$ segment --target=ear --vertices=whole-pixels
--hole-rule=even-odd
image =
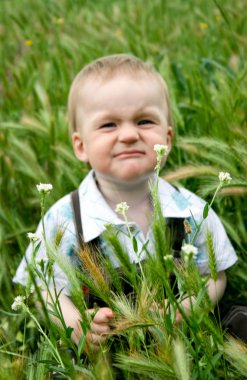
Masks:
[[[78,132],[74,132],[72,135],[72,141],[74,152],[76,156],[79,160],[84,162],[88,162],[88,158],[83,141],[81,136]]]
[[[170,153],[172,146],[172,140],[174,136],[173,128],[170,126],[168,126],[167,129],[167,139],[168,153]]]

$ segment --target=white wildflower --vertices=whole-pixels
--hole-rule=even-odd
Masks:
[[[11,306],[12,310],[16,311],[23,308],[24,306],[25,308],[25,304],[24,302],[26,298],[25,296],[18,296],[16,297],[15,298],[13,304]]]
[[[29,237],[30,242],[34,243],[40,240],[40,238],[37,234],[29,232],[27,234],[28,239]]]
[[[182,247],[182,253],[187,256],[192,255],[192,256],[196,256],[198,252],[198,248],[190,244],[184,244]]]
[[[115,213],[116,212],[120,214],[125,215],[126,212],[129,208],[128,204],[126,202],[122,202],[118,204],[117,204],[115,209]]]
[[[220,172],[218,177],[221,184],[226,184],[230,183],[232,179],[229,173],[227,172]]]
[[[53,188],[52,184],[43,184],[41,183],[36,185],[37,189],[39,192],[40,193],[47,194],[51,193],[50,192]]]
[[[157,157],[161,158],[163,156],[168,154],[168,146],[166,145],[160,144],[156,144],[155,143],[154,148],[155,153],[156,151]]]
[[[162,158],[163,156],[167,156],[168,152],[168,147],[167,145],[159,144],[155,144],[154,146],[154,150],[156,153],[157,163],[154,169],[156,172],[158,177],[162,162]]]

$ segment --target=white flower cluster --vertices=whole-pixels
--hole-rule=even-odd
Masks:
[[[198,252],[198,248],[190,244],[184,244],[182,247],[182,253],[187,256],[192,255],[192,256],[196,256]]]
[[[52,184],[43,184],[41,183],[36,185],[37,189],[39,192],[40,193],[47,194],[51,193],[50,192],[53,188]]]
[[[159,144],[155,144],[154,146],[154,150],[156,153],[158,158],[162,158],[161,157],[168,154],[168,146],[166,145]]]
[[[30,241],[34,243],[40,240],[40,238],[37,234],[29,232],[27,233],[27,237],[28,237]]]
[[[25,296],[18,296],[16,297],[15,298],[13,304],[11,306],[12,310],[17,311],[20,309],[21,309],[25,306],[25,302],[24,302],[26,298]]]
[[[116,205],[115,212],[119,213],[120,214],[125,215],[126,212],[129,208],[128,204],[125,202],[120,202],[120,203]]]
[[[227,172],[220,172],[218,177],[221,184],[226,184],[230,183],[232,179],[229,173]]]

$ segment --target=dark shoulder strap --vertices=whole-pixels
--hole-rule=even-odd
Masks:
[[[85,247],[86,242],[85,244],[83,237],[83,233],[80,208],[79,192],[77,188],[76,190],[71,193],[71,197],[72,207],[74,215],[74,220],[77,237],[78,243],[79,248],[83,250],[83,246]],[[102,301],[97,298],[90,290],[87,286],[82,286],[85,301],[88,306],[88,308],[93,308],[96,302],[100,306]],[[90,242],[89,246],[93,248],[97,248],[99,244],[99,239],[97,238]],[[103,302],[102,306],[107,306]]]
[[[77,236],[78,242],[80,247],[83,243],[83,234],[81,217],[80,208],[79,193],[77,188],[76,190],[71,193],[72,209],[73,207],[74,219]]]
[[[167,225],[169,229],[169,231],[172,235],[173,239],[172,240],[172,245],[175,257],[180,257],[180,254],[183,240],[185,239],[184,219],[185,218],[176,218],[172,217],[174,218],[168,218],[167,221]],[[170,185],[178,192],[180,192],[179,188],[174,185]]]
[[[71,193],[71,195],[72,206],[74,217],[74,221],[77,237],[79,247],[81,247],[82,248],[84,244],[86,244],[84,241],[83,234],[83,230],[81,218],[80,202],[79,197],[79,193],[78,189],[77,189]],[[94,248],[97,248],[99,245],[99,238],[96,238],[91,241],[90,241],[89,245]]]

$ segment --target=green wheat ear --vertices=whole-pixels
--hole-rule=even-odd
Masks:
[[[59,224],[57,229],[56,232],[54,240],[54,245],[55,247],[59,247],[60,244],[64,235],[65,231],[67,227],[67,226],[64,222],[63,224]]]
[[[162,379],[173,380],[177,378],[172,367],[170,363],[167,363],[154,355],[149,357],[146,353],[134,352],[129,355],[120,353],[116,355],[116,361],[115,366],[124,370],[132,373],[137,374],[138,377],[128,377],[131,379],[138,378],[142,378],[146,379],[148,378],[157,379]]]
[[[232,337],[228,337],[228,339],[225,343],[223,347],[226,359],[234,366],[237,372],[245,378],[247,371],[247,348],[246,344],[245,344],[239,340],[235,339]]]
[[[103,264],[100,260],[100,256],[99,252],[95,251],[95,253],[87,244],[78,252],[78,256],[82,265],[83,270],[80,277],[84,283],[88,285],[91,290],[101,298],[105,300],[108,304],[111,296],[109,282],[104,269]]]
[[[173,341],[173,355],[174,359],[173,364],[176,375],[178,380],[190,380],[191,378],[189,357],[186,351],[185,343],[181,340],[175,339]]]
[[[208,230],[207,229],[206,238],[208,253],[209,263],[209,267],[212,279],[215,281],[216,281],[218,276],[217,268],[216,257],[213,242],[212,235],[210,231]]]

